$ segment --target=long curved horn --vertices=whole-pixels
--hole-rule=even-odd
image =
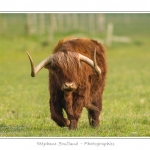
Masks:
[[[93,61],[87,57],[83,55],[79,54],[79,59],[84,62],[86,63],[94,69],[95,69],[95,70],[99,76],[101,74],[101,70],[97,64],[96,57],[96,50],[95,48],[94,55],[94,61]]]
[[[31,66],[31,76],[34,77],[35,77],[38,72],[46,65],[50,63],[51,63],[53,56],[52,55],[48,57],[42,61],[35,67],[33,62],[32,58],[28,52],[26,51],[27,54],[29,58]]]

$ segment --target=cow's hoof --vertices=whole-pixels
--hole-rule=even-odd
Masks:
[[[66,119],[65,118],[65,123],[68,128],[70,124],[70,120]]]

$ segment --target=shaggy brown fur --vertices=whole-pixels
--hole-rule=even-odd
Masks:
[[[97,41],[85,38],[75,39],[71,38],[67,38],[59,41],[59,42],[56,46],[53,51],[54,56],[51,64],[47,65],[46,68],[49,69],[49,78],[50,86],[49,84],[50,96],[50,106],[51,118],[61,127],[67,126],[71,129],[76,129],[83,107],[86,107],[88,111],[89,124],[93,127],[99,126],[100,122],[99,118],[102,107],[102,94],[104,89],[107,69],[105,51],[104,47],[99,43]],[[101,68],[101,74],[98,76],[94,70],[90,66],[83,62],[80,63],[77,52],[93,60],[94,56],[94,51],[96,47],[96,57],[98,66]],[[72,87],[68,90],[62,90],[65,83],[72,83]],[[64,116],[63,111],[64,109],[67,115],[67,120]]]

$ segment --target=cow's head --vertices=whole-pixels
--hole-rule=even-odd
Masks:
[[[27,52],[31,65],[31,76],[34,77],[35,77],[38,72],[44,67],[50,70],[51,70],[52,73],[55,74],[57,80],[60,85],[62,91],[74,91],[77,87],[79,76],[80,65],[80,61],[82,61],[84,62],[93,68],[94,68],[98,75],[101,73],[101,69],[98,66],[96,60],[96,51],[95,49],[94,57],[94,61],[93,61],[87,57],[75,52],[66,51],[64,52],[58,52],[54,54],[51,55],[42,61],[35,67],[32,59],[29,53]]]

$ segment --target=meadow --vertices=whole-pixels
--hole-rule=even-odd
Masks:
[[[30,52],[36,64],[46,57],[50,54],[54,46],[58,41],[60,39],[66,36],[72,35],[72,33],[62,34],[57,33],[51,43],[45,46],[40,42],[47,37],[33,36],[0,36],[0,137],[149,137],[150,135],[150,55],[150,31],[149,27],[150,23],[150,16],[144,18],[141,14],[141,20],[135,21],[131,24],[126,25],[125,23],[118,22],[114,18],[115,34],[128,36],[133,40],[129,43],[120,43],[114,42],[110,48],[106,46],[107,52],[108,72],[106,85],[103,96],[103,109],[100,117],[101,119],[101,126],[95,129],[89,127],[87,113],[86,109],[83,110],[82,115],[79,121],[78,129],[74,131],[70,131],[66,128],[60,128],[50,119],[49,104],[48,79],[48,71],[44,68],[34,79],[30,75],[30,66],[26,51]],[[98,37],[88,34],[84,34],[84,35],[93,39]],[[108,15],[108,19],[112,19],[114,15]]]

